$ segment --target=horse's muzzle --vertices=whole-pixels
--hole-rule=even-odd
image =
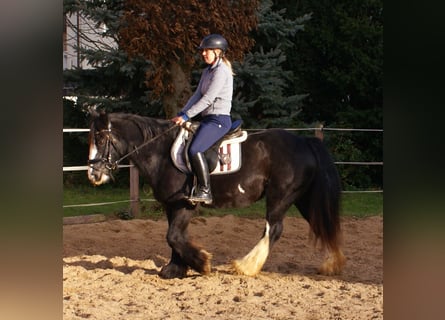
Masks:
[[[110,178],[111,178],[111,174],[110,170],[105,163],[101,162],[94,162],[94,163],[89,161],[89,167],[87,171],[88,178],[93,185],[97,186],[109,182]]]

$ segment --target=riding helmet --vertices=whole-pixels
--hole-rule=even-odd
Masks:
[[[205,37],[204,37],[200,44],[198,48],[199,50],[206,49],[220,49],[224,52],[226,51],[228,47],[228,43],[226,39],[222,36],[219,34],[211,34]]]

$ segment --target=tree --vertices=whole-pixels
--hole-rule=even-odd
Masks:
[[[146,84],[150,90],[151,98],[161,99],[167,117],[172,117],[185,103],[192,93],[191,86],[191,77],[192,71],[200,59],[197,59],[197,47],[204,36],[211,33],[220,33],[229,41],[229,48],[227,55],[229,59],[238,60],[253,46],[254,42],[248,33],[257,27],[257,17],[258,1],[243,0],[239,1],[218,1],[212,0],[201,2],[193,0],[175,1],[163,1],[129,0],[125,3],[123,19],[119,33],[119,45],[133,58],[142,57],[152,63],[146,73]]]
[[[150,62],[143,59],[134,59],[130,61],[127,53],[118,47],[120,22],[123,14],[124,0],[90,0],[86,1],[70,0],[64,0],[64,16],[78,15],[82,22],[81,26],[71,23],[69,19],[65,18],[65,22],[74,30],[81,40],[80,45],[75,47],[82,59],[87,61],[92,68],[83,69],[79,68],[63,71],[65,85],[72,88],[72,94],[78,97],[77,107],[84,109],[92,105],[103,107],[111,111],[128,111],[136,113],[147,113],[152,112],[152,116],[159,113],[159,109],[153,108],[153,104],[148,101],[144,81],[145,72]],[[67,102],[68,109],[72,106]],[[150,104],[150,108],[146,107]]]
[[[275,1],[275,8],[287,8],[286,17],[291,18],[302,12],[312,14],[312,19],[305,24],[305,31],[296,34],[294,40],[297,44],[296,54],[292,55],[288,52],[287,67],[297,75],[294,82],[308,97],[302,101],[301,119],[307,123],[321,122],[328,126],[344,128],[382,128],[383,114],[383,4],[383,0],[320,0],[314,1],[300,0],[297,5],[291,6],[292,1]],[[330,134],[327,139],[337,161],[382,161],[382,140],[381,134],[356,132]],[[347,167],[341,167],[342,180],[347,185],[359,188],[382,185],[382,168],[378,166],[365,167],[361,166]]]
[[[297,9],[304,12],[312,13],[312,19],[305,26],[305,32],[296,34],[295,41],[298,45],[298,54],[291,56],[289,60],[290,66],[299,76],[295,83],[310,95],[304,102],[302,115],[306,122],[321,121],[328,124],[335,123],[339,125],[359,127],[382,127],[382,90],[383,68],[383,5],[382,0],[323,0],[313,1],[301,0]]]
[[[294,72],[286,67],[287,53],[296,49],[293,40],[296,33],[303,30],[303,23],[310,19],[309,15],[288,19],[284,17],[285,9],[273,10],[273,2],[269,0],[262,0],[259,12],[258,28],[250,33],[257,43],[242,62],[234,64],[237,76],[235,83],[233,114],[242,118],[249,128],[283,127],[295,125],[300,122],[298,117],[300,110],[300,102],[306,96],[300,93],[299,87],[293,85]]]

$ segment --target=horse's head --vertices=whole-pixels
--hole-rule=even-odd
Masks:
[[[112,129],[112,125],[108,115],[104,112],[98,113],[94,111],[91,113],[92,119],[90,127],[89,139],[89,143],[88,178],[93,185],[100,185],[109,182],[110,178],[113,179],[112,172],[117,169],[117,160],[119,159],[119,155],[117,147],[118,143]]]

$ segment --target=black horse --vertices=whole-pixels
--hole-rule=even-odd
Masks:
[[[281,236],[283,229],[283,219],[290,206],[295,205],[309,224],[315,240],[320,242],[327,251],[327,258],[319,270],[322,274],[331,275],[340,273],[345,263],[345,258],[340,248],[341,231],[340,227],[339,208],[341,189],[339,176],[331,157],[322,141],[318,138],[298,136],[281,129],[267,129],[250,135],[242,145],[242,167],[238,172],[222,175],[211,175],[211,182],[214,208],[245,207],[265,197],[267,210],[266,215],[266,226],[262,237],[258,244],[243,258],[232,262],[235,270],[238,274],[253,275],[259,273],[267,258],[271,247]],[[189,203],[186,198],[193,186],[193,177],[178,170],[174,165],[170,156],[170,148],[180,129],[170,121],[122,113],[93,112],[89,136],[89,161],[88,178],[95,186],[108,182],[118,164],[125,156],[134,163],[153,190],[154,196],[165,208],[168,220],[167,241],[172,250],[171,260],[167,265],[163,266],[159,274],[161,278],[181,278],[186,276],[189,267],[202,274],[209,274],[211,270],[211,254],[189,240],[187,228],[196,206]]]

